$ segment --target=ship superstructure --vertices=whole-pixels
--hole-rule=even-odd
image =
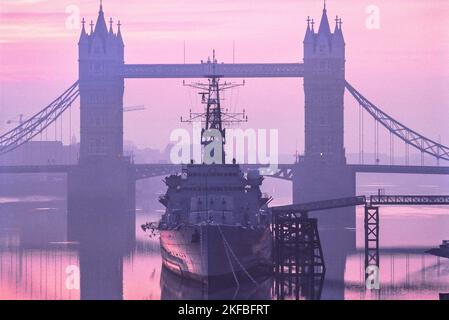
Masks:
[[[167,208],[159,223],[161,250],[164,266],[181,275],[208,283],[213,280],[232,276],[237,283],[242,277],[254,281],[255,272],[265,271],[271,268],[271,240],[269,211],[267,205],[271,198],[260,191],[263,179],[257,170],[245,174],[234,159],[229,165],[225,163],[226,130],[223,125],[248,120],[244,113],[227,113],[221,106],[220,92],[238,85],[226,82],[221,83],[219,75],[212,75],[206,83],[195,83],[188,85],[199,90],[205,109],[200,113],[191,113],[188,122],[199,121],[203,124],[201,135],[201,142],[203,149],[202,163],[191,163],[184,165],[182,172],[165,178],[168,190],[159,200]],[[214,56],[213,64],[217,63]]]

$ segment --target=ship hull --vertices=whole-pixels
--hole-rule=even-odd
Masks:
[[[266,228],[262,229],[251,229],[238,226],[201,225],[182,226],[174,230],[160,230],[161,250],[163,265],[169,270],[185,277],[205,283],[227,283],[231,285],[238,281],[251,280],[247,273],[254,277],[269,273],[272,269],[271,249],[272,247],[270,230]]]

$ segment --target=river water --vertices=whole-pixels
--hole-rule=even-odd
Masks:
[[[449,238],[449,207],[381,207],[381,243],[380,290],[366,290],[364,275],[363,228],[363,208],[357,208],[356,249],[341,257],[342,277],[332,278],[325,276],[324,281],[316,280],[315,294],[309,294],[303,287],[299,295],[289,291],[288,283],[282,282],[276,277],[257,279],[257,286],[250,282],[241,285],[215,289],[205,288],[181,279],[162,268],[157,234],[151,237],[138,227],[146,221],[157,221],[161,214],[161,209],[137,209],[136,239],[126,240],[115,234],[109,235],[106,242],[96,245],[91,243],[86,245],[67,242],[67,204],[64,197],[35,195],[31,196],[0,197],[0,299],[210,299],[309,299],[313,298],[332,299],[438,299],[439,292],[449,292],[449,259],[438,258],[423,252]],[[279,193],[276,203],[289,202],[288,197],[283,198],[285,185],[269,185],[266,192]],[[363,182],[358,189],[365,193],[380,186],[371,182]],[[331,262],[326,264],[331,275],[333,266]],[[105,231],[98,228],[95,234],[101,234]],[[437,193],[445,192],[444,188],[437,188]]]

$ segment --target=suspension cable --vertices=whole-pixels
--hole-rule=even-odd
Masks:
[[[389,131],[394,135],[406,143],[409,144],[423,153],[426,153],[436,158],[449,161],[449,147],[446,146],[427,138],[413,130],[407,127],[384,112],[377,107],[367,99],[346,81],[345,87],[363,108]]]
[[[0,155],[12,151],[25,143],[33,139],[36,135],[40,134],[44,129],[46,132],[46,137],[48,140],[48,134],[47,129],[51,124],[55,124],[55,141],[57,138],[57,125],[56,121],[69,106],[78,98],[79,94],[78,81],[77,81],[62,94],[42,110],[29,119],[20,124],[16,127],[1,136],[0,137]]]

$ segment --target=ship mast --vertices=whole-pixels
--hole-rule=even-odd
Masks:
[[[243,86],[244,82],[239,84],[228,82],[220,83],[221,77],[216,71],[217,61],[215,57],[215,51],[214,49],[212,62],[206,62],[212,64],[212,74],[207,76],[209,82],[196,82],[188,84],[184,83],[184,85],[199,90],[198,94],[201,95],[201,102],[205,107],[204,111],[198,113],[190,111],[189,118],[185,120],[181,118],[181,122],[187,122],[191,123],[200,120],[203,126],[201,132],[201,143],[206,150],[210,144],[219,142],[221,151],[221,160],[218,164],[225,164],[225,151],[224,147],[226,142],[226,130],[223,126],[243,122],[247,122],[248,118],[245,114],[245,110],[235,113],[229,112],[227,109],[223,110],[221,106],[221,92],[233,88]],[[214,158],[215,147],[211,152],[210,156]]]

